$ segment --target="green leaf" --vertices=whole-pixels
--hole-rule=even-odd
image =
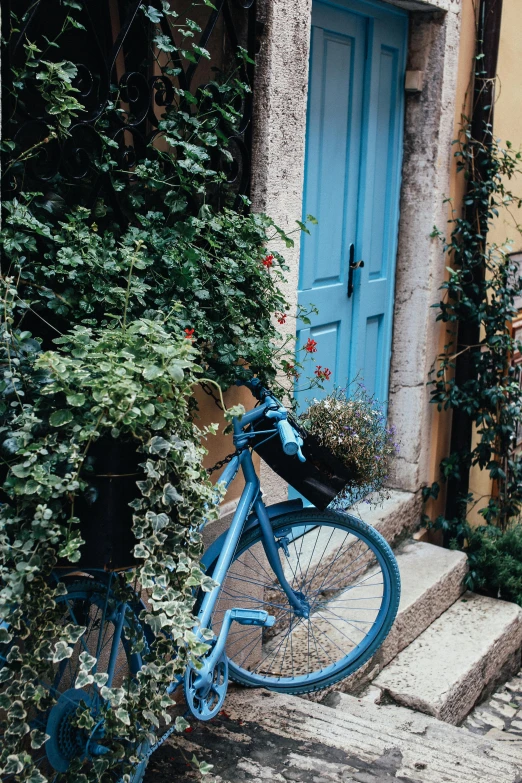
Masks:
[[[61,661],[71,657],[73,653],[73,648],[69,647],[64,641],[59,641],[55,644],[54,651],[52,658],[53,663],[58,663]]]
[[[156,365],[149,365],[144,368],[143,373],[143,377],[147,380],[153,380],[161,376],[164,372],[162,368]]]
[[[68,404],[69,404],[75,407],[80,407],[84,405],[86,398],[85,394],[81,393],[73,393],[75,394],[70,394],[66,397]]]
[[[167,369],[168,374],[172,377],[176,384],[182,384],[184,377],[184,373],[182,368],[175,364],[170,364]]]
[[[128,726],[130,726],[130,717],[128,711],[121,707],[116,710],[115,714],[118,720],[124,724]]]
[[[142,9],[145,15],[149,20],[155,24],[161,22],[162,16],[160,12],[153,6],[150,5],[146,8],[142,6]]]
[[[19,464],[15,465],[12,465],[10,469],[13,474],[19,478],[24,478],[31,474],[32,470],[32,466],[24,464]]]
[[[50,416],[49,419],[50,424],[55,427],[59,427],[64,426],[72,421],[73,415],[70,410],[66,409],[62,409],[53,412]]]
[[[190,724],[181,716],[177,716],[175,721],[175,725],[176,731],[180,732],[180,733],[185,731],[186,729],[190,727]]]
[[[182,497],[171,483],[167,483],[163,489],[163,504],[168,505],[176,504],[182,501]]]

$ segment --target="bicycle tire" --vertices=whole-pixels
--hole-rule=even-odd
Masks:
[[[287,557],[280,543],[282,563],[286,568],[288,581],[305,595],[310,604],[310,617],[293,622],[296,617],[280,587],[275,584],[275,578],[262,562],[263,554],[259,527],[247,532],[241,538],[212,617],[213,628],[219,626],[220,614],[233,605],[263,609],[278,615],[273,629],[239,629],[230,633],[227,648],[230,678],[247,687],[263,687],[279,692],[297,694],[321,690],[345,678],[361,667],[379,648],[389,633],[397,613],[400,597],[400,578],[397,563],[390,546],[378,531],[354,516],[341,512],[308,508],[282,517],[273,522],[274,536],[280,542],[290,533]],[[364,600],[370,603],[379,599],[378,607],[358,606],[359,610],[376,617],[372,621],[346,617],[339,618],[359,631],[361,638],[348,642],[340,640],[339,629],[332,645],[325,629],[337,614],[331,607],[348,614],[351,601]],[[317,664],[323,656],[319,648],[327,644],[332,651],[335,644],[344,654],[332,663],[312,670],[310,660],[315,657]],[[379,572],[383,577],[382,595],[363,599],[350,597],[348,592],[365,585],[359,596],[378,585]],[[246,658],[239,662],[238,642],[242,642],[250,635],[252,649],[257,646],[256,656],[266,656],[252,664],[252,650],[247,650]],[[315,538],[328,543],[324,549],[327,559],[320,558],[312,566],[316,570],[308,574],[315,554],[309,552]],[[303,670],[302,656],[296,664],[292,647],[303,648],[303,644],[308,646],[307,671]],[[283,633],[285,622],[288,626],[285,653],[273,653],[275,637],[281,648],[282,643],[277,635]],[[268,662],[266,650],[272,650],[274,671],[279,665],[279,672],[266,673]],[[358,564],[354,572],[348,572],[346,556],[351,552]],[[284,661],[289,641],[292,648],[291,673]],[[334,534],[337,540],[344,535],[343,544],[336,549],[331,543]],[[303,641],[304,631],[296,633],[305,621],[308,625],[307,638]],[[364,573],[366,581],[349,582],[360,573]],[[308,562],[298,563],[302,551],[307,551]],[[248,594],[242,594],[242,587],[245,583],[250,585]],[[324,582],[333,572],[334,582]],[[371,629],[363,634],[364,623]],[[214,563],[207,569],[212,574]]]

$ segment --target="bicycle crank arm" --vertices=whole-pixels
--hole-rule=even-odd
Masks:
[[[231,625],[234,621],[242,625],[248,625],[264,627],[270,627],[274,625],[275,621],[275,617],[262,610],[256,610],[241,608],[234,608],[226,611],[223,620],[221,628],[216,642],[208,656],[204,657],[202,668],[197,670],[197,677],[194,683],[196,688],[202,687],[211,678],[215,666],[224,653],[226,642]]]

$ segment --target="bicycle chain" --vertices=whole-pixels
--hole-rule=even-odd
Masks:
[[[214,466],[207,468],[207,473],[209,476],[216,471],[223,467],[231,461],[235,456],[239,456],[241,452],[237,449],[222,459],[216,462]]]
[[[239,455],[240,451],[236,450],[217,462],[211,468],[207,468],[207,473],[209,476],[229,463],[234,457]],[[201,383],[200,385],[204,392],[213,399],[217,407],[222,411],[224,410],[220,400],[215,395],[211,387],[205,383]]]
[[[214,400],[214,402],[218,408],[222,411],[224,411],[223,407],[219,398],[215,396],[214,391],[213,393],[212,387],[205,383],[199,383],[203,391]]]

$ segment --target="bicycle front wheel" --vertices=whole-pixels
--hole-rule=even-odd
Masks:
[[[259,529],[246,533],[240,541],[212,617],[212,628],[218,631],[225,610],[232,607],[263,609],[277,618],[273,627],[238,626],[231,629],[227,644],[230,676],[241,684],[289,693],[302,693],[322,689],[346,677],[367,661],[384,641],[396,616],[400,595],[400,581],[398,567],[392,551],[383,537],[373,528],[349,514],[310,508],[277,519],[272,526],[285,576],[307,607],[304,617],[296,613],[274,575],[265,556]]]

